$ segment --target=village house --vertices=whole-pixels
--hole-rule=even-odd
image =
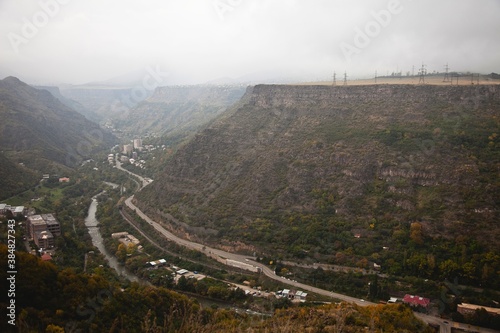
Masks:
[[[297,290],[284,289],[283,290],[276,293],[278,297],[280,296],[284,298],[289,298],[287,299],[303,302],[305,302],[307,297],[307,293],[300,290],[296,291]]]
[[[27,211],[27,209],[23,206],[11,206],[4,203],[1,203],[0,206],[0,215],[5,216],[6,213],[7,215],[7,211],[10,211],[13,215],[14,216],[21,215],[25,215]]]
[[[407,304],[414,308],[423,307],[421,308],[427,309],[430,303],[430,299],[414,295],[412,295],[406,294],[403,299],[403,303]]]
[[[139,239],[132,235],[127,232],[116,232],[118,233],[114,233],[111,235],[113,239],[116,239],[128,247],[130,243],[131,244],[136,245],[139,250],[143,249],[141,247]]]

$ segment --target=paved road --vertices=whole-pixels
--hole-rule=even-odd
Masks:
[[[374,305],[375,303],[370,302],[349,296],[318,288],[298,282],[293,281],[277,275],[268,267],[254,260],[255,258],[248,256],[236,254],[209,247],[205,245],[180,238],[167,230],[160,224],[152,220],[133,204],[134,194],[125,200],[125,204],[131,209],[135,211],[142,219],[151,224],[154,228],[168,239],[178,244],[186,247],[190,249],[202,252],[212,257],[216,256],[237,261],[255,266],[260,268],[263,274],[270,278],[303,290],[306,290],[321,295],[356,304],[362,306]],[[451,333],[451,327],[468,329],[474,332],[497,333],[500,331],[476,327],[468,325],[449,321],[446,324],[444,319],[419,313],[414,313],[418,318],[429,324],[440,325],[440,333]],[[141,181],[143,185],[138,191],[152,183],[142,177],[122,168],[118,161],[117,168],[128,173],[137,178]]]
[[[134,178],[139,188],[138,191],[143,190],[141,189],[148,185],[153,181],[149,180],[148,180],[143,177],[133,173],[122,167],[122,163],[117,160],[116,161],[116,168],[127,173],[132,176],[139,179],[141,181],[142,185],[141,187]]]
[[[295,287],[322,295],[349,302],[352,302],[363,306],[376,304],[345,295],[336,293],[301,283],[293,281],[277,275],[268,267],[256,261],[254,261],[252,257],[228,252],[213,248],[181,238],[175,235],[156,222],[151,219],[146,215],[136,206],[132,202],[134,195],[126,199],[125,203],[130,209],[135,210],[136,214],[153,226],[153,228],[170,240],[178,244],[186,247],[190,249],[202,252],[208,254],[213,257],[215,255],[224,258],[233,260],[252,265],[261,269],[262,273],[270,278]]]

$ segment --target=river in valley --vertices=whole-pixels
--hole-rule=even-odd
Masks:
[[[131,281],[143,283],[148,283],[129,272],[123,265],[121,265],[118,261],[115,256],[106,249],[104,245],[102,236],[99,227],[99,222],[96,218],[97,204],[98,206],[97,197],[103,192],[93,197],[89,207],[87,216],[85,219],[85,224],[91,237],[93,245],[104,255],[108,262],[109,266],[115,270],[117,274]],[[232,305],[226,302],[214,300],[192,294],[186,294],[187,296],[198,300],[202,307],[208,307],[215,306],[223,308],[232,308]],[[239,309],[241,311],[245,311],[240,309]]]
[[[103,239],[98,226],[99,222],[96,218],[97,204],[98,206],[97,197],[99,195],[94,196],[88,210],[88,214],[85,220],[85,224],[92,239],[93,245],[104,255],[108,262],[110,267],[116,271],[118,275],[122,276],[131,281],[138,282],[140,281],[138,277],[134,275],[127,271],[109,251],[104,247]]]

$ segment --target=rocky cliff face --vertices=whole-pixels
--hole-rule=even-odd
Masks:
[[[378,225],[380,232],[392,233],[392,226],[418,219],[428,234],[452,237],[458,233],[470,231],[489,239],[498,235],[499,201],[500,185],[497,178],[500,166],[499,141],[497,134],[500,130],[500,90],[498,86],[348,86],[344,87],[312,86],[259,85],[249,89],[238,106],[221,116],[173,156],[155,182],[138,196],[142,205],[159,214],[169,214],[193,226],[202,226],[219,231],[219,237],[235,238],[248,243],[287,242],[287,237],[276,238],[276,228],[296,237],[312,223],[320,224],[327,239],[336,240],[327,234],[342,224],[344,231],[366,229],[367,224]],[[375,230],[367,229],[368,234],[377,234]]]

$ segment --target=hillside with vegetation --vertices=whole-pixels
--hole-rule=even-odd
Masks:
[[[178,86],[158,87],[151,96],[123,114],[113,121],[116,128],[126,133],[130,133],[134,136],[143,136],[147,134],[151,134],[158,137],[162,136],[172,138],[185,138],[226,110],[229,106],[238,101],[245,92],[245,88],[240,86]]]
[[[55,86],[35,86],[35,88],[40,89],[47,90],[62,103],[65,105],[81,114],[90,120],[97,123],[102,120],[102,117],[96,113],[82,105],[81,103],[66,97],[61,94],[59,87]]]
[[[401,305],[388,306],[360,307],[348,304],[294,308],[278,310],[272,318],[261,318],[224,309],[204,308],[196,301],[168,289],[139,285],[134,283],[124,289],[110,282],[98,273],[90,275],[76,272],[70,269],[60,269],[52,263],[42,261],[33,255],[22,252],[16,252],[18,271],[16,283],[15,300],[17,316],[15,322],[16,326],[9,325],[6,320],[2,320],[0,331],[5,332],[135,332],[278,332],[365,332],[367,327],[376,332],[433,332],[428,326],[416,318],[408,307]],[[7,246],[0,244],[0,265],[7,267]],[[0,295],[0,303],[5,310],[7,306],[7,292]],[[0,274],[0,278],[6,280],[6,273],[4,269]]]
[[[8,187],[2,189],[2,193],[17,192],[25,188],[25,183],[32,183],[33,172],[37,174],[40,180],[42,173],[64,175],[97,150],[111,146],[115,141],[114,136],[103,130],[96,124],[88,120],[82,115],[63,104],[47,91],[34,88],[13,77],[9,77],[0,81],[0,144],[1,154],[13,164],[23,166],[14,168],[3,157],[0,166],[3,177],[9,179],[3,181]]]
[[[0,194],[0,200],[7,198],[17,193],[27,189],[41,179],[37,176],[36,172],[30,170],[18,164],[14,163],[5,157],[3,153],[0,152],[0,187],[2,190]]]
[[[155,177],[155,182],[136,195],[139,206],[152,216],[169,222],[176,233],[229,249],[255,252],[263,257],[289,258],[311,263],[316,261],[367,268],[377,262],[386,273],[441,279],[459,277],[462,282],[499,288],[499,222],[500,185],[498,174],[500,163],[500,94],[499,86],[433,86],[429,85],[312,86],[259,85],[249,89],[240,102],[217,119],[172,156]]]

